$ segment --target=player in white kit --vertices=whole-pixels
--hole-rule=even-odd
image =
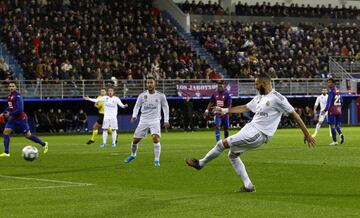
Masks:
[[[299,126],[303,132],[304,136],[304,142],[308,142],[309,147],[315,147],[315,140],[310,134],[301,118],[290,104],[286,98],[272,88],[271,83],[271,78],[265,74],[260,74],[255,80],[255,88],[261,93],[245,105],[238,106],[227,109],[215,108],[215,113],[241,113],[251,111],[255,113],[255,114],[251,122],[247,124],[237,133],[223,140],[219,140],[215,146],[200,160],[194,159],[187,159],[186,162],[189,166],[199,170],[203,168],[207,163],[217,157],[226,149],[230,149],[228,157],[237,174],[239,175],[242,180],[244,185],[239,191],[242,192],[255,192],[255,187],[252,183],[247,173],[244,165],[239,156],[243,153],[249,150],[254,149],[269,141],[275,132],[281,119],[282,114],[289,114],[292,118]]]
[[[317,109],[320,104],[320,112],[324,110],[325,110],[328,97],[327,93],[327,89],[325,88],[322,89],[322,94],[318,96],[314,105],[314,115],[316,116]],[[316,128],[314,134],[313,133],[312,137],[316,137],[317,134],[321,126],[327,115],[327,113],[323,114],[319,113],[318,122],[316,126]],[[331,136],[331,131],[330,134]]]
[[[164,116],[164,124],[165,128],[170,128],[169,119],[169,108],[168,103],[164,94],[155,90],[156,82],[153,77],[148,77],[146,81],[147,90],[139,95],[136,102],[132,115],[131,122],[135,122],[137,118],[140,109],[141,107],[141,114],[139,123],[136,129],[134,134],[133,139],[131,146],[131,155],[127,157],[124,161],[125,163],[129,163],[136,158],[139,143],[147,134],[149,130],[151,134],[154,146],[154,164],[156,167],[160,166],[160,161],[161,143],[160,145],[161,128],[160,124],[161,118],[161,109],[163,110]]]
[[[88,100],[94,102],[104,102],[104,118],[102,126],[103,132],[103,143],[99,146],[101,147],[105,147],[106,145],[108,134],[108,129],[112,129],[112,147],[116,147],[117,134],[118,124],[117,116],[118,112],[118,104],[121,108],[125,108],[129,106],[127,104],[123,104],[121,100],[116,96],[114,96],[114,90],[111,86],[107,91],[108,96],[104,96],[100,98],[94,99],[87,96],[83,96],[84,100]]]

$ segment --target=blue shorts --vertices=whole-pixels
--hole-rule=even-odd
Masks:
[[[220,126],[220,127],[222,126],[227,129],[228,127],[229,129],[229,116],[225,116],[223,117],[219,116],[215,116],[215,120],[214,121],[216,126]]]
[[[17,129],[16,130],[23,134],[24,134],[31,130],[30,129],[28,122],[28,118],[27,117],[24,119],[9,119],[6,123],[5,128],[9,128],[13,130]]]
[[[328,115],[328,124],[333,125],[340,125],[341,123],[341,115]]]

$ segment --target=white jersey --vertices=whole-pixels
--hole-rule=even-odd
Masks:
[[[322,94],[318,96],[315,103],[314,108],[315,111],[320,103],[320,111],[321,111],[325,110],[327,102],[328,97],[327,93],[326,95],[322,95]]]
[[[116,96],[111,96],[113,97],[107,96],[103,96],[103,97],[96,99],[94,99],[90,98],[89,100],[93,102],[104,102],[104,119],[116,118],[118,113],[118,104],[121,108],[125,108],[125,106],[120,99]]]
[[[293,108],[285,97],[273,89],[271,92],[266,95],[258,95],[246,105],[251,111],[255,113],[255,114],[251,122],[252,126],[257,129],[264,134],[268,136],[273,136],[278,126],[281,119],[282,114],[286,114],[294,112],[294,108]]]
[[[161,119],[161,108],[162,108],[164,115],[164,122],[169,122],[169,108],[168,103],[166,99],[166,96],[162,93],[157,91],[156,90],[154,94],[150,94],[147,90],[138,96],[133,112],[132,117],[136,118],[139,112],[140,108],[141,108],[140,124],[141,123],[150,123],[159,122]]]

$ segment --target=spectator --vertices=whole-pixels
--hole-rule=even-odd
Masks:
[[[179,120],[180,118],[177,111],[173,106],[170,110],[169,117],[169,121],[171,125],[172,128],[179,128],[180,126]]]
[[[34,112],[34,116],[36,131],[39,132],[48,132],[49,130],[49,124],[48,120],[47,115],[41,108],[38,108],[37,111]]]
[[[185,97],[183,103],[183,110],[182,108],[183,114],[184,128],[185,132],[186,130],[187,132],[190,125],[190,129],[192,132],[194,131],[193,116],[194,111],[193,104],[190,100],[190,98],[189,97]]]
[[[65,113],[65,131],[67,132],[71,132],[73,129],[74,116],[72,112],[71,113],[70,109],[67,109]]]
[[[65,117],[65,113],[63,113],[61,109],[58,109],[56,115],[57,124],[57,128],[59,132],[64,132],[66,128]]]
[[[58,132],[57,125],[57,116],[53,108],[51,108],[47,114],[47,117],[49,125],[49,129],[51,133],[55,133]]]
[[[89,130],[87,128],[87,115],[84,111],[83,109],[80,109],[76,116],[76,127],[78,132],[80,132],[81,130],[81,132]]]

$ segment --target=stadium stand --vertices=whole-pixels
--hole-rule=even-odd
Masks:
[[[196,4],[195,0],[190,3],[190,2],[186,0],[184,3],[178,3],[177,5],[181,8],[184,13],[196,14],[205,15],[225,15],[229,13],[227,12],[215,1],[213,3],[210,1],[209,0],[207,4],[205,4],[201,1],[200,1]]]
[[[212,70],[208,63],[200,58],[187,43],[185,39],[179,36],[176,29],[166,20],[162,16],[157,8],[152,7],[152,1],[143,0],[129,1],[102,1],[90,0],[88,1],[13,1],[2,2],[0,8],[6,8],[1,11],[1,31],[3,35],[3,39],[9,49],[14,53],[24,69],[26,79],[44,79],[49,80],[86,79],[109,80],[114,77],[118,79],[140,79],[151,71],[157,78],[186,79],[208,78],[218,74]]]
[[[248,5],[245,1],[245,3],[239,1],[235,6],[235,15],[244,16],[260,16],[283,17],[310,17],[323,18],[346,19],[356,19],[360,13],[358,9],[354,6],[344,7],[346,6],[340,7],[336,6],[334,8],[331,4],[312,7],[310,5],[300,4],[293,4],[287,5],[284,3],[281,4],[277,3],[273,5],[269,2],[265,2],[265,1],[261,3],[257,2],[253,5]],[[223,9],[215,0],[214,2],[210,1],[206,3],[200,0],[197,4],[195,1],[189,1],[187,0],[182,3],[178,3],[179,8],[181,8],[184,13],[196,14],[201,15],[230,15],[228,9]]]
[[[357,24],[331,24],[327,25],[319,24],[303,23],[296,26],[283,23],[262,22],[244,23],[233,21],[215,21],[211,22],[193,23],[191,31],[204,47],[211,51],[217,59],[227,70],[231,78],[249,78],[253,77],[255,73],[268,72],[275,78],[324,78],[328,77],[328,60],[329,56],[343,56],[341,57],[355,56],[360,52],[359,39],[359,28]]]

